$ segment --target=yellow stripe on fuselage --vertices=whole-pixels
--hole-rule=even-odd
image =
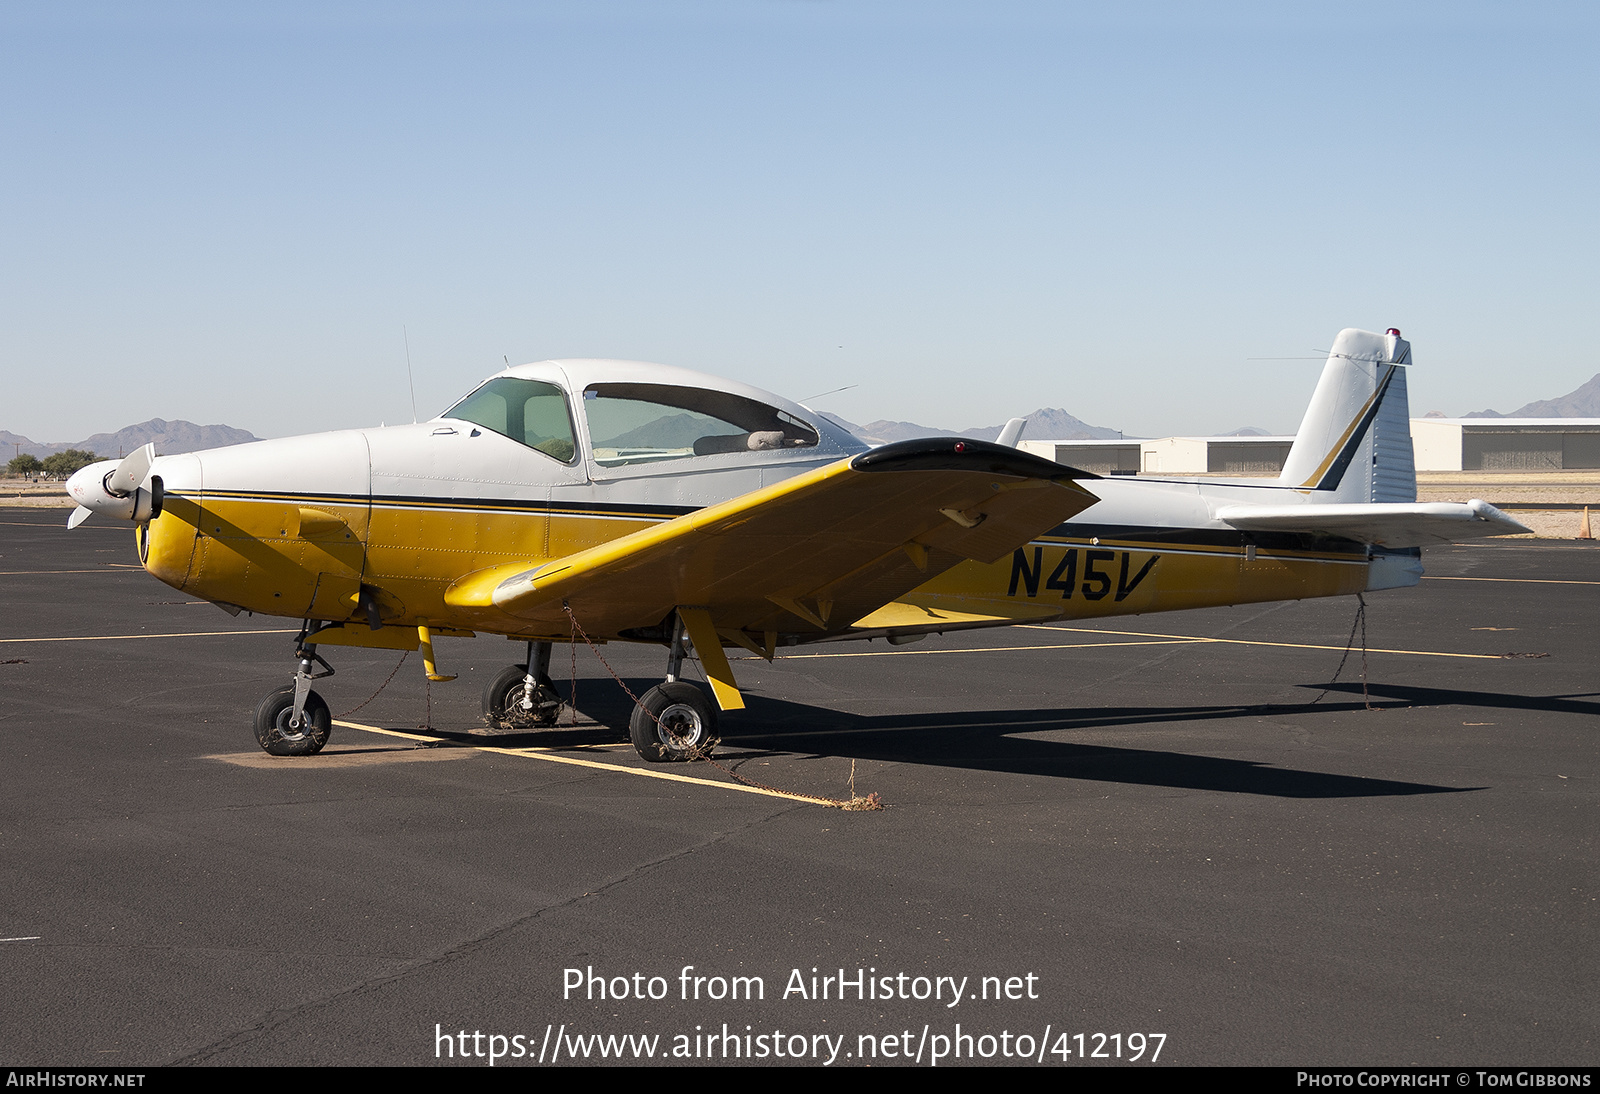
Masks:
[[[932,613],[924,626],[932,627],[941,612],[1016,618],[1022,605],[1043,616],[1056,619],[1086,619],[1248,603],[1342,595],[1363,591],[1367,582],[1366,555],[1305,550],[1259,551],[1249,559],[1237,547],[1178,543],[1153,545],[1147,541],[1052,538],[1033,542],[1010,558],[987,566],[968,562],[933,579],[896,602]]]
[[[514,502],[208,493],[169,495],[162,515],[149,525],[145,567],[168,583],[196,596],[282,617],[356,618],[355,596],[361,585],[380,590],[385,623],[411,626],[420,618],[440,627],[472,627],[445,603],[444,590],[464,575],[495,567],[535,567],[664,522],[660,509],[552,510]],[[1021,573],[1016,554],[993,564],[964,562],[897,600],[896,623],[922,615],[928,629],[955,615],[1001,623],[1016,619],[1080,619],[1255,602],[1350,594],[1363,590],[1367,579],[1365,554],[1307,549],[1260,551],[1248,561],[1238,546],[1132,539],[1049,536],[1024,546]],[[293,536],[290,518],[303,506],[337,515],[352,530],[349,539]],[[842,630],[855,621],[834,620]]]
[[[317,618],[348,619],[355,615],[354,595],[362,583],[382,591],[385,622],[412,625],[420,618],[448,627],[452,616],[443,599],[444,588],[464,574],[500,565],[531,566],[602,544],[661,522],[661,516],[638,511],[555,513],[523,503],[412,500],[368,502],[367,498],[203,492],[184,496],[168,495],[162,515],[150,523],[145,567],[167,583],[204,598],[271,615],[305,617],[315,604]],[[352,529],[349,539],[304,538],[293,534],[302,506],[337,514]]]

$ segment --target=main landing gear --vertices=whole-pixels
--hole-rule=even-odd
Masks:
[[[331,713],[323,698],[310,688],[310,681],[334,675],[334,670],[316,651],[316,646],[301,641],[296,648],[297,668],[293,683],[273,690],[263,700],[255,713],[255,733],[260,747],[273,756],[306,756],[320,752],[331,734]],[[324,671],[313,671],[318,664]]]
[[[701,688],[679,678],[688,643],[683,618],[675,615],[665,682],[644,692],[630,718],[630,739],[640,756],[651,762],[682,762],[706,755],[716,742],[717,706]],[[296,646],[296,669],[292,683],[270,691],[257,708],[254,722],[257,741],[262,749],[274,756],[310,756],[322,750],[331,735],[331,712],[325,700],[311,688],[311,682],[334,675],[334,669],[317,651],[316,643],[306,641],[314,632],[302,630]],[[551,642],[529,641],[527,664],[508,666],[485,685],[482,698],[484,715],[492,726],[509,729],[535,729],[556,725],[562,704],[549,675]]]
[[[706,753],[715,742],[716,707],[700,688],[678,678],[685,653],[684,625],[681,617],[675,615],[665,683],[647,690],[633,710],[630,722],[630,739],[641,757],[650,762],[682,762]]]
[[[533,729],[553,726],[559,717],[561,702],[549,675],[551,642],[529,641],[527,664],[508,666],[486,684],[482,697],[482,706],[485,719],[491,727],[509,729]]]

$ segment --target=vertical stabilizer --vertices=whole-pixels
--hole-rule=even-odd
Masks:
[[[1027,418],[1011,418],[1002,429],[995,443],[1008,447],[1016,448],[1020,443],[1022,435],[1028,422]]]
[[[1405,372],[1411,360],[1410,346],[1393,327],[1385,335],[1350,328],[1339,333],[1280,477],[1281,483],[1309,492],[1312,503],[1415,502],[1416,488]]]

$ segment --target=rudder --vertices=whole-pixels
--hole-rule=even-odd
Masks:
[[[1280,483],[1308,492],[1312,504],[1416,501],[1416,484],[1405,370],[1411,361],[1410,346],[1393,327],[1384,335],[1352,328],[1339,332],[1280,476]]]

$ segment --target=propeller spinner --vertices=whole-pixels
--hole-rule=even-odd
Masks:
[[[160,479],[156,478],[146,481],[156,456],[154,443],[149,443],[119,461],[101,461],[81,469],[70,477],[66,485],[67,493],[79,503],[67,522],[69,528],[75,528],[96,513],[141,523],[149,520],[160,512]]]

